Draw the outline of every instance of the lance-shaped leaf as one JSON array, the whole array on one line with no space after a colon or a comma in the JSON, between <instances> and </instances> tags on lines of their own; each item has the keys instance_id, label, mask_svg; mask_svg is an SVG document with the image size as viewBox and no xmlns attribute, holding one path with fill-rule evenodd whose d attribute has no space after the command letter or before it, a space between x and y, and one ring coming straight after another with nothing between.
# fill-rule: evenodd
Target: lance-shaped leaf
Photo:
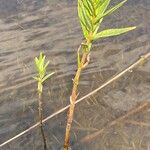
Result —
<instances>
[{"instance_id":1,"label":"lance-shaped leaf","mask_svg":"<svg viewBox=\"0 0 150 150\"><path fill-rule=\"evenodd\" d=\"M84 22L90 31L92 29L92 25L90 17L87 15L87 13L83 7L82 12L82 17L83 15L82 20Z\"/></svg>"},{"instance_id":2,"label":"lance-shaped leaf","mask_svg":"<svg viewBox=\"0 0 150 150\"><path fill-rule=\"evenodd\" d=\"M50 62L49 61L45 64L44 68L46 71L46 69Z\"/></svg>"},{"instance_id":3,"label":"lance-shaped leaf","mask_svg":"<svg viewBox=\"0 0 150 150\"><path fill-rule=\"evenodd\" d=\"M114 36L116 36L127 32L132 30L136 28L137 27L129 27L127 28L113 29L109 29L102 31L98 33L94 36L94 40L101 38L109 37Z\"/></svg>"},{"instance_id":4,"label":"lance-shaped leaf","mask_svg":"<svg viewBox=\"0 0 150 150\"><path fill-rule=\"evenodd\" d=\"M86 2L85 0L83 1L83 5L85 9L88 13L88 15L92 16L93 14L93 10L87 0Z\"/></svg>"},{"instance_id":5,"label":"lance-shaped leaf","mask_svg":"<svg viewBox=\"0 0 150 150\"><path fill-rule=\"evenodd\" d=\"M101 1L97 1L96 10L96 18L94 20L94 28L93 33L94 31L93 35L95 35L97 32L102 21L103 21L103 17L102 17L107 9L107 8L109 5L111 0L99 0Z\"/></svg>"},{"instance_id":6,"label":"lance-shaped leaf","mask_svg":"<svg viewBox=\"0 0 150 150\"><path fill-rule=\"evenodd\" d=\"M80 22L85 39L86 38L88 34L89 30L90 30L85 22L83 14L83 11L84 7L83 9L83 4L81 0L78 0L78 14Z\"/></svg>"},{"instance_id":7,"label":"lance-shaped leaf","mask_svg":"<svg viewBox=\"0 0 150 150\"><path fill-rule=\"evenodd\" d=\"M93 0L83 0L83 2L87 4L88 7L91 11L93 15L95 12L94 4Z\"/></svg>"},{"instance_id":8,"label":"lance-shaped leaf","mask_svg":"<svg viewBox=\"0 0 150 150\"><path fill-rule=\"evenodd\" d=\"M36 69L39 73L39 61L37 57L35 57L34 61L35 63Z\"/></svg>"},{"instance_id":9,"label":"lance-shaped leaf","mask_svg":"<svg viewBox=\"0 0 150 150\"><path fill-rule=\"evenodd\" d=\"M55 72L53 72L45 76L42 80L42 82L43 82L52 76Z\"/></svg>"},{"instance_id":10,"label":"lance-shaped leaf","mask_svg":"<svg viewBox=\"0 0 150 150\"><path fill-rule=\"evenodd\" d=\"M103 14L106 10L110 3L110 0L105 0L102 4L98 4L97 6L96 13L99 15L103 15Z\"/></svg>"},{"instance_id":11,"label":"lance-shaped leaf","mask_svg":"<svg viewBox=\"0 0 150 150\"><path fill-rule=\"evenodd\" d=\"M128 1L126 0L125 0L121 2L115 6L108 10L104 13L101 15L100 13L99 16L97 18L96 22L97 24L100 20L101 19L106 16L109 15L118 9L126 2Z\"/></svg>"}]
</instances>

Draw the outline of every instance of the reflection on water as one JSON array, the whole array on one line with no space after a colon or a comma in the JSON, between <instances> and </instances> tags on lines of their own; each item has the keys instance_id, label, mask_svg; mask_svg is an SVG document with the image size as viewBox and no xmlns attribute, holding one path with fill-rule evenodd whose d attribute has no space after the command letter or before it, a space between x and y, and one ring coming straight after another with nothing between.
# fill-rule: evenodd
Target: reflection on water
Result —
<instances>
[{"instance_id":1,"label":"reflection on water","mask_svg":"<svg viewBox=\"0 0 150 150\"><path fill-rule=\"evenodd\" d=\"M0 80L0 143L12 137L37 122L37 105L36 84L32 78L35 74L33 58L38 55L41 50L46 54L51 63L48 70L56 71L56 76L46 83L43 97L45 110L44 115L46 116L65 106L69 103L69 96L72 85L71 80L76 68L76 50L82 39L81 32L77 16L76 1L70 0L53 1L43 0L36 0L32 1L28 0L0 0L0 73L1 71ZM85 101L77 105L72 132L71 142L73 150L124 150L131 149L148 150L150 147L150 136L148 132L150 126L134 124L134 121L147 123L150 121L149 108L143 110L139 113L128 118L127 123L124 122L110 129L102 135L93 140L89 143L81 143L80 140L85 136L104 127L108 123L134 107L137 103L150 98L150 92L149 80L150 82L149 62L147 64L138 68L127 74L123 77L97 94L91 97ZM150 37L150 11L148 11L150 7L149 0L142 1L134 0L130 0L125 6L114 14L107 18L102 26L102 29L110 27L131 26L136 24L138 26L137 30L115 38L104 39L95 43L92 49L91 58L91 62L86 70L82 74L80 86L80 98L100 85L105 81L131 64L141 56L149 51L150 47L149 41ZM60 149L63 144L64 133L66 122L66 112L50 120L45 124L46 136L47 136L49 149L55 150ZM10 150L42 149L41 136L37 127L36 129L5 146L1 149Z\"/></svg>"}]
</instances>

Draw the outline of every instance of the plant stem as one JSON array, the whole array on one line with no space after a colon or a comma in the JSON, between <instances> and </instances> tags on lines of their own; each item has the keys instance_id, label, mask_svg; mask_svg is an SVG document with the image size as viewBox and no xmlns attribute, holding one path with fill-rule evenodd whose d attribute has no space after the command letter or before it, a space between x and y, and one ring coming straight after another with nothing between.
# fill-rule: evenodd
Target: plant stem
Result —
<instances>
[{"instance_id":1,"label":"plant stem","mask_svg":"<svg viewBox=\"0 0 150 150\"><path fill-rule=\"evenodd\" d=\"M73 84L72 93L70 97L70 105L68 113L67 123L66 128L65 138L64 145L64 150L68 150L70 136L70 132L73 119L74 114L75 104L78 94L77 92L78 88L79 81L81 72L84 68L83 66L84 66L85 63L86 65L88 54L87 52L83 52L82 59L81 58L81 63L76 72L75 76L73 80Z\"/></svg>"},{"instance_id":2,"label":"plant stem","mask_svg":"<svg viewBox=\"0 0 150 150\"><path fill-rule=\"evenodd\" d=\"M38 107L39 111L39 115L40 129L43 140L44 146L44 150L47 150L46 138L44 133L43 124L42 119L43 121L43 117L42 110L43 112L42 105L42 94L43 93L39 92L39 100L38 98L39 102L38 100L39 104L39 109Z\"/></svg>"}]
</instances>

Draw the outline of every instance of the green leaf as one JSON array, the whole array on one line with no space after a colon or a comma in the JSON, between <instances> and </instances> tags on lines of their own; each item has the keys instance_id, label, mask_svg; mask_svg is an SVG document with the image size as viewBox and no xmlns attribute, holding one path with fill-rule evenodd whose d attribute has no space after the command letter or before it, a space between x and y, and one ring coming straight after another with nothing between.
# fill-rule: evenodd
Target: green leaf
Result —
<instances>
[{"instance_id":1,"label":"green leaf","mask_svg":"<svg viewBox=\"0 0 150 150\"><path fill-rule=\"evenodd\" d=\"M37 67L39 63L39 61L37 57L36 56L34 60L36 65Z\"/></svg>"},{"instance_id":2,"label":"green leaf","mask_svg":"<svg viewBox=\"0 0 150 150\"><path fill-rule=\"evenodd\" d=\"M45 58L46 57L45 54L42 58L41 63L40 61L41 65L41 70L45 69L44 68Z\"/></svg>"},{"instance_id":3,"label":"green leaf","mask_svg":"<svg viewBox=\"0 0 150 150\"><path fill-rule=\"evenodd\" d=\"M92 13L93 11L93 15L95 10L93 0L84 0L82 1L86 2L87 6L88 4L89 10L90 8Z\"/></svg>"},{"instance_id":4,"label":"green leaf","mask_svg":"<svg viewBox=\"0 0 150 150\"><path fill-rule=\"evenodd\" d=\"M39 77L40 75L40 79L41 81L44 77L46 73L45 70L41 70L40 74Z\"/></svg>"},{"instance_id":5,"label":"green leaf","mask_svg":"<svg viewBox=\"0 0 150 150\"><path fill-rule=\"evenodd\" d=\"M42 62L40 62L44 65L45 60L46 56L44 55L42 58Z\"/></svg>"},{"instance_id":6,"label":"green leaf","mask_svg":"<svg viewBox=\"0 0 150 150\"><path fill-rule=\"evenodd\" d=\"M39 61L41 63L43 56L42 52L40 52Z\"/></svg>"},{"instance_id":7,"label":"green leaf","mask_svg":"<svg viewBox=\"0 0 150 150\"><path fill-rule=\"evenodd\" d=\"M83 15L82 21L85 23L89 30L92 28L92 24L90 19L88 15L87 17L87 14L84 8L82 10L82 17Z\"/></svg>"},{"instance_id":8,"label":"green leaf","mask_svg":"<svg viewBox=\"0 0 150 150\"><path fill-rule=\"evenodd\" d=\"M125 3L128 1L126 0L125 0L121 2L115 6L108 10L104 13L103 17L109 15L115 11L119 8Z\"/></svg>"},{"instance_id":9,"label":"green leaf","mask_svg":"<svg viewBox=\"0 0 150 150\"><path fill-rule=\"evenodd\" d=\"M137 27L130 27L126 28L114 29L109 29L102 31L98 33L94 36L94 40L98 39L99 38L103 38L112 36L116 36L127 32L132 30L136 28Z\"/></svg>"},{"instance_id":10,"label":"green leaf","mask_svg":"<svg viewBox=\"0 0 150 150\"><path fill-rule=\"evenodd\" d=\"M97 9L101 6L104 1L99 0L99 1L96 2L96 9Z\"/></svg>"},{"instance_id":11,"label":"green leaf","mask_svg":"<svg viewBox=\"0 0 150 150\"><path fill-rule=\"evenodd\" d=\"M81 19L80 22L84 36L86 38L89 32L90 31L84 23L84 21L83 23Z\"/></svg>"},{"instance_id":12,"label":"green leaf","mask_svg":"<svg viewBox=\"0 0 150 150\"><path fill-rule=\"evenodd\" d=\"M96 11L96 17L94 21L94 31L93 35L95 35L97 32L102 21L103 21L103 17L102 17L110 3L110 0L102 0L104 1L100 0L101 1L97 2Z\"/></svg>"},{"instance_id":13,"label":"green leaf","mask_svg":"<svg viewBox=\"0 0 150 150\"><path fill-rule=\"evenodd\" d=\"M85 39L88 34L89 30L87 26L83 20L83 15L82 11L83 7L83 4L81 0L78 0L78 14L80 22Z\"/></svg>"},{"instance_id":14,"label":"green leaf","mask_svg":"<svg viewBox=\"0 0 150 150\"><path fill-rule=\"evenodd\" d=\"M84 0L83 5L85 9L88 13L91 17L93 14L93 13L90 6L88 4L86 0L85 2Z\"/></svg>"},{"instance_id":15,"label":"green leaf","mask_svg":"<svg viewBox=\"0 0 150 150\"><path fill-rule=\"evenodd\" d=\"M98 23L100 20L101 19L106 16L109 15L115 11L119 8L126 2L128 1L126 0L125 0L121 2L115 6L108 10L104 13L103 14L99 14L99 16L97 18L95 23Z\"/></svg>"},{"instance_id":16,"label":"green leaf","mask_svg":"<svg viewBox=\"0 0 150 150\"><path fill-rule=\"evenodd\" d=\"M39 61L37 57L33 60L35 61L35 66L37 71L39 72Z\"/></svg>"},{"instance_id":17,"label":"green leaf","mask_svg":"<svg viewBox=\"0 0 150 150\"><path fill-rule=\"evenodd\" d=\"M97 14L99 15L103 15L103 14L106 10L110 3L110 0L106 0L100 5L99 5L96 11Z\"/></svg>"},{"instance_id":18,"label":"green leaf","mask_svg":"<svg viewBox=\"0 0 150 150\"><path fill-rule=\"evenodd\" d=\"M43 82L53 75L55 72L53 72L45 76L42 80L42 82Z\"/></svg>"},{"instance_id":19,"label":"green leaf","mask_svg":"<svg viewBox=\"0 0 150 150\"><path fill-rule=\"evenodd\" d=\"M45 64L44 68L46 71L46 69L50 62L49 61Z\"/></svg>"}]
</instances>

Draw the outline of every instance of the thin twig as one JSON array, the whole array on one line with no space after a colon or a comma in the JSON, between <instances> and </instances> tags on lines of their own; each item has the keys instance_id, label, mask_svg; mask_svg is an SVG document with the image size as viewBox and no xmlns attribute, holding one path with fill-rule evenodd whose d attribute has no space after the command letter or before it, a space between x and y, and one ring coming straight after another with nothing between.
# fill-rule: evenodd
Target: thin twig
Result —
<instances>
[{"instance_id":1,"label":"thin twig","mask_svg":"<svg viewBox=\"0 0 150 150\"><path fill-rule=\"evenodd\" d=\"M113 77L109 80L103 84L99 87L94 90L81 98L77 100L76 100L75 104L79 103L92 95L96 93L105 87L118 79L126 73L128 72L139 65L144 61L149 59L150 55L150 52L148 53L143 56L138 60L126 69L121 72L115 76ZM38 121L37 123L27 129L13 137L6 141L1 144L0 143L0 147L2 147L7 144L16 139L27 133L38 126L39 126L40 123ZM69 105L68 105L63 108L52 114L47 117L42 121L43 123L47 121L61 113L68 109L71 106Z\"/></svg>"},{"instance_id":2,"label":"thin twig","mask_svg":"<svg viewBox=\"0 0 150 150\"><path fill-rule=\"evenodd\" d=\"M145 122L132 120L124 120L123 122L127 124L137 125L137 126L150 127L150 122Z\"/></svg>"},{"instance_id":3,"label":"thin twig","mask_svg":"<svg viewBox=\"0 0 150 150\"><path fill-rule=\"evenodd\" d=\"M72 127L73 130L84 131L91 131L89 132L93 131L97 131L99 130L95 128L91 128L81 127Z\"/></svg>"},{"instance_id":4,"label":"thin twig","mask_svg":"<svg viewBox=\"0 0 150 150\"><path fill-rule=\"evenodd\" d=\"M81 142L89 142L97 137L109 128L113 126L122 121L128 117L140 111L147 106L150 105L150 100L146 100L148 101L145 101L139 105L140 106L133 108L135 109L132 109L123 115L107 124L106 126L105 124L105 127L101 129L100 130L93 133L89 135L84 137L84 138L81 139Z\"/></svg>"}]
</instances>

